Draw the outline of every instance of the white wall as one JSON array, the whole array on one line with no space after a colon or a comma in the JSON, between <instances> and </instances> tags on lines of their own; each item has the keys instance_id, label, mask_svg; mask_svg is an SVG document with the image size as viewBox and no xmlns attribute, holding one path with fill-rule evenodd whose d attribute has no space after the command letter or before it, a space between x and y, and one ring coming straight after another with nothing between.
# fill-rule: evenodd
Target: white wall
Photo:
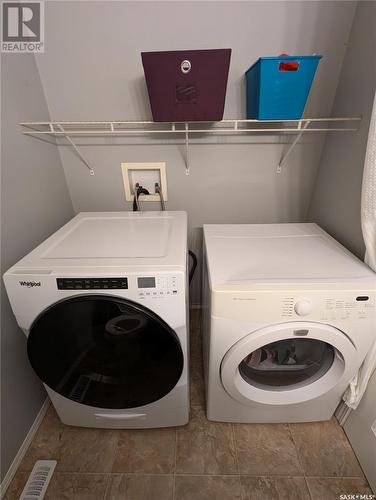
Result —
<instances>
[{"instance_id":1,"label":"white wall","mask_svg":"<svg viewBox=\"0 0 376 500\"><path fill-rule=\"evenodd\" d=\"M359 131L355 134L347 135L336 134L328 135L322 157L309 212L309 220L316 222L362 259L365 251L361 229L360 211L361 207L361 188L364 162L367 142L369 125L376 85L376 59L375 55L376 43L376 2L370 1L361 1L358 5L338 88L333 108L333 114L337 116L353 115L359 115L363 117Z\"/></svg>"},{"instance_id":2,"label":"white wall","mask_svg":"<svg viewBox=\"0 0 376 500\"><path fill-rule=\"evenodd\" d=\"M318 53L323 55L312 90L306 114L318 117L330 114L353 17L356 2L319 1L297 2L280 1L272 2L48 2L46 6L46 53L36 56L52 120L90 120L147 119L151 117L140 55L140 51L227 47L233 48L225 112L226 117L245 117L244 71L261 55ZM241 139L242 144L223 144L199 145L191 147L191 176L185 176L182 146L166 145L157 140L140 141L132 140L116 146L85 146L84 153L97 171L94 177L89 176L86 168L68 147L59 148L75 211L132 209L130 203L125 203L120 168L121 161L166 161L169 190L168 210L188 210L191 233L191 247L197 251L201 246L201 227L203 223L220 222L276 222L305 220L324 137L309 136L296 149L283 173L277 176L275 170L284 147L281 137ZM200 299L196 289L195 302Z\"/></svg>"},{"instance_id":3,"label":"white wall","mask_svg":"<svg viewBox=\"0 0 376 500\"><path fill-rule=\"evenodd\" d=\"M369 383L366 394L365 394L356 411L351 413L344 427L345 431L356 454L364 471L373 491L376 492L376 401L376 371Z\"/></svg>"},{"instance_id":4,"label":"white wall","mask_svg":"<svg viewBox=\"0 0 376 500\"><path fill-rule=\"evenodd\" d=\"M2 54L1 59L2 77L1 81L2 101L1 119L2 129L1 156L2 172L1 195L1 269L2 273L68 220L74 214L62 167L56 147L22 135L17 124L22 121L32 121L37 116L48 120L49 116L38 72L33 55ZM1 482L15 456L37 414L46 396L42 385L34 374L27 359L25 334L18 328L12 312L2 282L1 284Z\"/></svg>"},{"instance_id":5,"label":"white wall","mask_svg":"<svg viewBox=\"0 0 376 500\"><path fill-rule=\"evenodd\" d=\"M309 219L318 223L362 259L364 255L364 244L361 229L360 209L361 205L361 188L369 125L376 85L376 59L375 55L376 43L376 3L371 1L363 1L358 4L333 109L335 115L358 114L364 116L358 133L344 137L339 134L327 137L309 213ZM370 484L376 492L376 437L371 427L376 418L376 372L357 411L352 413L345 426L345 430Z\"/></svg>"}]
</instances>

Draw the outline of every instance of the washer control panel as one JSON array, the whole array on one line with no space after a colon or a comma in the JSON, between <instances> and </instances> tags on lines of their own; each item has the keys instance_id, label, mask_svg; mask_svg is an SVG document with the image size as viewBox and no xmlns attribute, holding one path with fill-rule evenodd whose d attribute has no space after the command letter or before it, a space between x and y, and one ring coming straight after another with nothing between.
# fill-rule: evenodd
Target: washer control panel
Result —
<instances>
[{"instance_id":1,"label":"washer control panel","mask_svg":"<svg viewBox=\"0 0 376 500\"><path fill-rule=\"evenodd\" d=\"M159 275L155 277L151 277L143 276L137 278L137 283L140 297L159 297L161 298L165 296L176 295L178 292L178 280L176 275Z\"/></svg>"},{"instance_id":2,"label":"washer control panel","mask_svg":"<svg viewBox=\"0 0 376 500\"><path fill-rule=\"evenodd\" d=\"M128 289L128 279L125 277L112 277L110 278L57 278L56 280L58 289L61 290L86 289Z\"/></svg>"},{"instance_id":3,"label":"washer control panel","mask_svg":"<svg viewBox=\"0 0 376 500\"><path fill-rule=\"evenodd\" d=\"M127 297L136 296L143 299L152 298L163 298L177 295L184 285L178 274L141 275L135 273L124 277L82 277L56 278L56 285L58 290L129 290Z\"/></svg>"}]
</instances>

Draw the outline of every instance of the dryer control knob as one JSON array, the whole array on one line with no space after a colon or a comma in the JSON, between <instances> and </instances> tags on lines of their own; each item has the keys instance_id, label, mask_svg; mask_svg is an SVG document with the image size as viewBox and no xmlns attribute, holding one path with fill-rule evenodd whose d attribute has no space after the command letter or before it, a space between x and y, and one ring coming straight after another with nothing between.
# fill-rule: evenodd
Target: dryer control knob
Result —
<instances>
[{"instance_id":1,"label":"dryer control knob","mask_svg":"<svg viewBox=\"0 0 376 500\"><path fill-rule=\"evenodd\" d=\"M302 299L295 303L294 307L295 313L299 316L305 316L312 312L313 306L312 301L308 299Z\"/></svg>"}]
</instances>

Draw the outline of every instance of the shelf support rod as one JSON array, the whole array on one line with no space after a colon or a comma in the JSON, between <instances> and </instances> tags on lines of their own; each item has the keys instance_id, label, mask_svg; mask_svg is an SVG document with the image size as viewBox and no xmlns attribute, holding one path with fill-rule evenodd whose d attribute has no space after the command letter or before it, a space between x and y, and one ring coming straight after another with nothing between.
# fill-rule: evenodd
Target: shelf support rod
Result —
<instances>
[{"instance_id":1,"label":"shelf support rod","mask_svg":"<svg viewBox=\"0 0 376 500\"><path fill-rule=\"evenodd\" d=\"M92 174L92 177L95 173L94 170L78 148L77 146L69 136L66 132L61 124L58 124L58 128L63 132L64 136L66 139L70 144L77 154L81 160L89 170L91 176Z\"/></svg>"},{"instance_id":2,"label":"shelf support rod","mask_svg":"<svg viewBox=\"0 0 376 500\"><path fill-rule=\"evenodd\" d=\"M189 133L188 123L185 123L185 157L186 171L186 175L189 175L190 164L189 163L189 136L188 131Z\"/></svg>"},{"instance_id":3,"label":"shelf support rod","mask_svg":"<svg viewBox=\"0 0 376 500\"><path fill-rule=\"evenodd\" d=\"M285 164L292 151L302 136L303 135L305 128L306 130L310 123L310 121L305 122L303 126L301 128L301 123L299 120L299 129L301 130L296 137L289 147L285 154L283 154L279 163L276 171L279 175L280 172L281 174L282 168Z\"/></svg>"}]
</instances>

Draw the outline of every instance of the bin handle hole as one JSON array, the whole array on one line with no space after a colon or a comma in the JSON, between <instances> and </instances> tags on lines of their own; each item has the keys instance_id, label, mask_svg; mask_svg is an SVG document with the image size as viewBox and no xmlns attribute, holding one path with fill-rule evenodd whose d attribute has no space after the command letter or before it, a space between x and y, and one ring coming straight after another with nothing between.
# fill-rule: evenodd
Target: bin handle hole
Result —
<instances>
[{"instance_id":1,"label":"bin handle hole","mask_svg":"<svg viewBox=\"0 0 376 500\"><path fill-rule=\"evenodd\" d=\"M300 64L298 61L283 61L279 63L279 71L282 72L293 72L298 71Z\"/></svg>"}]
</instances>

